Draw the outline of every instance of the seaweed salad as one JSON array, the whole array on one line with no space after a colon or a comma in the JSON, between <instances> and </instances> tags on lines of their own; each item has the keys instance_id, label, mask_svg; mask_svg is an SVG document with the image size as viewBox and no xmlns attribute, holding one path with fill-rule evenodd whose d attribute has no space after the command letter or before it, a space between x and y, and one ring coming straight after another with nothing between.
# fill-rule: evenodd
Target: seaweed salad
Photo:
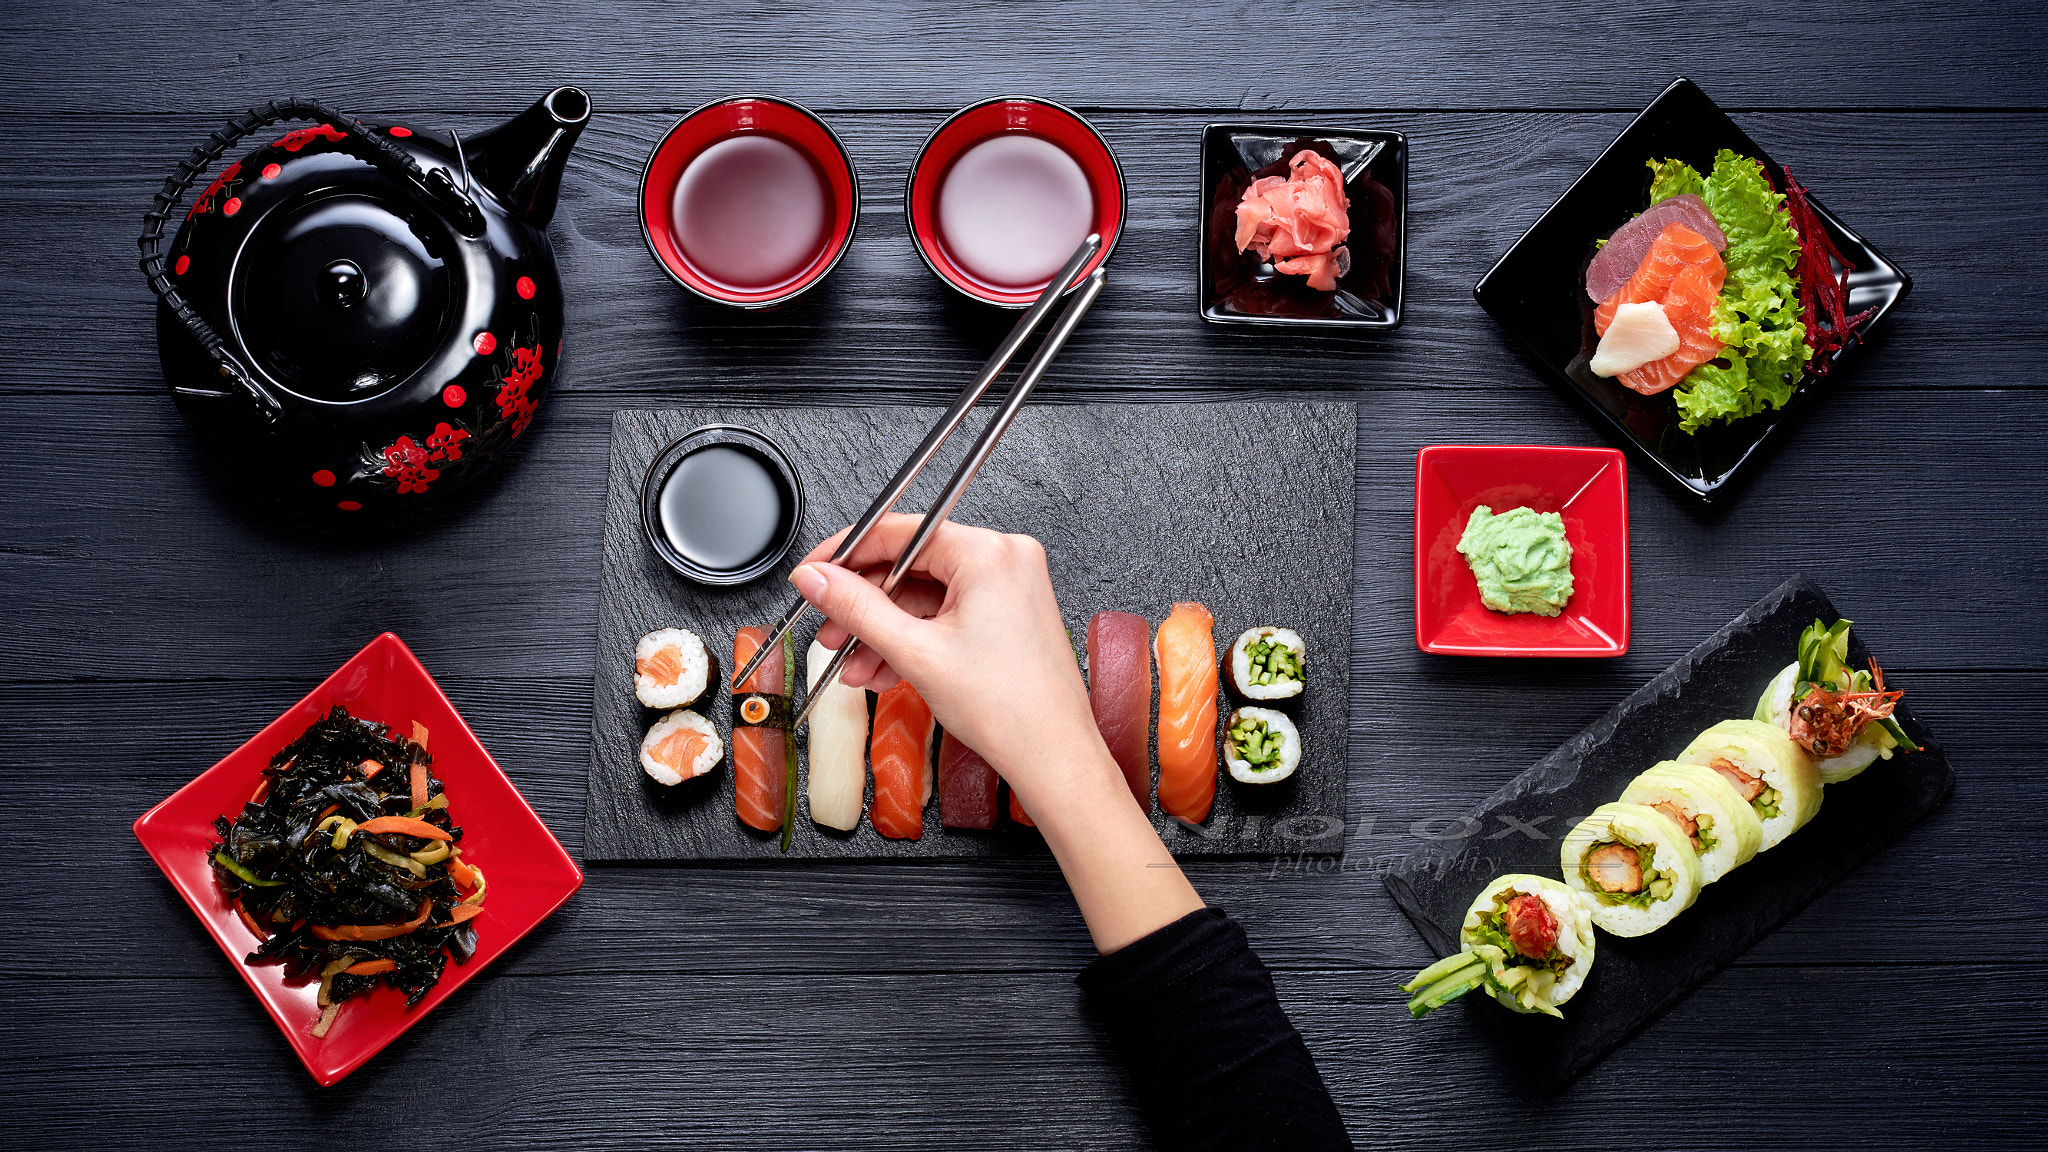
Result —
<instances>
[{"instance_id":1,"label":"seaweed salad","mask_svg":"<svg viewBox=\"0 0 2048 1152\"><path fill-rule=\"evenodd\" d=\"M271 759L262 785L237 818L217 817L213 868L241 918L264 942L245 959L249 963L282 962L295 979L319 974L322 1015L312 1034L324 1037L342 1003L382 983L403 991L411 1008L440 980L449 956L466 963L478 945L472 919L482 911L486 883L482 871L462 860L463 830L453 824L443 784L431 774L425 726L415 723L410 739L337 706Z\"/></svg>"}]
</instances>

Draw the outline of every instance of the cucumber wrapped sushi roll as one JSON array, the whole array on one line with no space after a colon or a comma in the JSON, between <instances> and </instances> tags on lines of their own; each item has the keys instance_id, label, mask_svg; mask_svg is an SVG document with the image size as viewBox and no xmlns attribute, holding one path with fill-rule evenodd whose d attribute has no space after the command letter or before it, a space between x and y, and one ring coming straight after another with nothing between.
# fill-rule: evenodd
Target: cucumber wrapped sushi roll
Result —
<instances>
[{"instance_id":1,"label":"cucumber wrapped sushi roll","mask_svg":"<svg viewBox=\"0 0 2048 1152\"><path fill-rule=\"evenodd\" d=\"M1702 868L1685 831L1661 811L1638 804L1614 803L1602 805L1566 835L1561 848L1561 869L1569 887L1586 901L1594 925L1618 937L1637 937L1657 930L1695 902L1701 886Z\"/></svg>"},{"instance_id":2,"label":"cucumber wrapped sushi roll","mask_svg":"<svg viewBox=\"0 0 2048 1152\"><path fill-rule=\"evenodd\" d=\"M1275 700L1299 696L1305 688L1305 643L1297 631L1273 626L1261 626L1242 632L1232 644L1228 659L1232 689L1241 697L1251 700Z\"/></svg>"},{"instance_id":3,"label":"cucumber wrapped sushi roll","mask_svg":"<svg viewBox=\"0 0 2048 1152\"><path fill-rule=\"evenodd\" d=\"M1568 1001L1582 985L1594 961L1595 937L1590 911L1567 887L1553 880L1529 874L1509 874L1496 878L1472 903L1461 927L1460 942L1464 950L1427 967L1401 990L1414 994L1407 1007L1416 1019L1481 986L1496 1000L1513 1011L1561 1017L1558 1006Z\"/></svg>"},{"instance_id":4,"label":"cucumber wrapped sushi roll","mask_svg":"<svg viewBox=\"0 0 2048 1152\"><path fill-rule=\"evenodd\" d=\"M1645 805L1662 813L1689 836L1702 870L1701 884L1710 884L1755 856L1761 847L1762 825L1756 813L1730 783L1709 768L1667 760L1654 766L1634 779L1620 796L1620 803Z\"/></svg>"},{"instance_id":5,"label":"cucumber wrapped sushi roll","mask_svg":"<svg viewBox=\"0 0 2048 1152\"><path fill-rule=\"evenodd\" d=\"M1822 804L1821 780L1815 764L1785 732L1768 723L1752 720L1721 721L1698 736L1676 759L1710 769L1727 781L1755 812L1762 825L1762 850L1770 850L1813 818Z\"/></svg>"},{"instance_id":6,"label":"cucumber wrapped sushi roll","mask_svg":"<svg viewBox=\"0 0 2048 1152\"><path fill-rule=\"evenodd\" d=\"M1274 783L1292 776L1298 765L1301 753L1300 737L1295 725L1285 714L1266 708L1243 707L1231 714L1225 727L1224 740L1225 763L1233 779L1250 784Z\"/></svg>"},{"instance_id":7,"label":"cucumber wrapped sushi roll","mask_svg":"<svg viewBox=\"0 0 2048 1152\"><path fill-rule=\"evenodd\" d=\"M1753 718L1776 726L1813 758L1823 784L1839 783L1858 775L1878 759L1889 759L1895 750L1919 751L1892 713L1904 692L1885 689L1882 670L1874 663L1865 671L1847 666L1849 620L1839 620L1829 627L1816 620L1800 637L1797 660L1774 677L1761 696Z\"/></svg>"}]
</instances>

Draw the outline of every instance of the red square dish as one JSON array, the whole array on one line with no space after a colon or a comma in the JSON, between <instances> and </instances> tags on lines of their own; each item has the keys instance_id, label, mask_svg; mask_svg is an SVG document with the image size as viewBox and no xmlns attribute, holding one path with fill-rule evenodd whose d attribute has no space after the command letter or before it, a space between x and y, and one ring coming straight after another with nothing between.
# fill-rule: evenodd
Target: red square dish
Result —
<instances>
[{"instance_id":1,"label":"red square dish","mask_svg":"<svg viewBox=\"0 0 2048 1152\"><path fill-rule=\"evenodd\" d=\"M460 988L568 899L584 880L581 871L500 769L410 651L393 633L378 636L297 704L236 750L138 819L133 826L137 838L251 988L318 1083L328 1087L345 1077ZM442 978L415 1009L407 1010L403 993L382 985L344 1004L325 1038L310 1034L320 1015L317 978L287 982L282 964L249 965L243 959L260 940L238 917L215 877L209 856L218 840L211 823L217 815L237 815L255 790L271 757L337 704L358 717L409 731L414 720L426 725L434 772L442 781L463 834L464 857L485 871L490 885L483 913L475 919L478 947L466 965L450 961Z\"/></svg>"},{"instance_id":2,"label":"red square dish","mask_svg":"<svg viewBox=\"0 0 2048 1152\"><path fill-rule=\"evenodd\" d=\"M1414 555L1416 642L1423 652L1478 656L1620 656L1628 649L1630 608L1626 463L1620 450L1532 446L1437 445L1425 448L1417 456ZM1483 503L1498 513L1518 506L1561 514L1572 551L1573 594L1559 617L1494 612L1481 604L1475 576L1457 546L1473 509Z\"/></svg>"}]
</instances>

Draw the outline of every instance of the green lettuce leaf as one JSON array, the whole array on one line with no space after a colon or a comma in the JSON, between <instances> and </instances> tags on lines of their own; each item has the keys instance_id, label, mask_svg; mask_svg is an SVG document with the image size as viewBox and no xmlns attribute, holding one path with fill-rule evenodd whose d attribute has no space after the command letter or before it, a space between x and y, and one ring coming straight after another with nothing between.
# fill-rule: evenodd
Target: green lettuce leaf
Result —
<instances>
[{"instance_id":1,"label":"green lettuce leaf","mask_svg":"<svg viewBox=\"0 0 2048 1152\"><path fill-rule=\"evenodd\" d=\"M1652 159L1647 163L1653 174L1650 192L1650 201L1652 205L1676 195L1687 194L1704 195L1705 180L1695 169L1681 161L1669 159L1661 160Z\"/></svg>"},{"instance_id":2,"label":"green lettuce leaf","mask_svg":"<svg viewBox=\"0 0 2048 1152\"><path fill-rule=\"evenodd\" d=\"M1674 390L1684 432L1691 433L1716 420L1734 420L1780 407L1789 400L1811 354L1797 296L1796 269L1800 254L1797 234L1761 163L1723 148L1707 178L1677 160L1652 161L1652 201L1691 191L1702 197L1729 241L1723 256L1728 275L1712 316L1713 333L1725 346L1720 356L1694 369Z\"/></svg>"}]
</instances>

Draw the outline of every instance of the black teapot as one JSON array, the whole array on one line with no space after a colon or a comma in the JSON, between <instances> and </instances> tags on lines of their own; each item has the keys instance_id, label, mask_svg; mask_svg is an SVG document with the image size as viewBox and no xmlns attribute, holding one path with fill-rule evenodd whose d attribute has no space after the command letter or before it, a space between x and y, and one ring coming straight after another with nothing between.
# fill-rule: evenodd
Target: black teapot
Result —
<instances>
[{"instance_id":1,"label":"black teapot","mask_svg":"<svg viewBox=\"0 0 2048 1152\"><path fill-rule=\"evenodd\" d=\"M316 101L276 101L231 121L178 166L145 216L141 266L158 298L159 357L179 407L200 434L283 494L345 513L422 502L480 473L524 433L559 363L563 321L560 285L545 227L554 210L567 155L590 118L590 100L581 89L563 86L504 125L471 138L401 124L347 117ZM222 169L189 206L167 251L162 238L186 191L238 141L282 121L308 121Z\"/></svg>"}]
</instances>

